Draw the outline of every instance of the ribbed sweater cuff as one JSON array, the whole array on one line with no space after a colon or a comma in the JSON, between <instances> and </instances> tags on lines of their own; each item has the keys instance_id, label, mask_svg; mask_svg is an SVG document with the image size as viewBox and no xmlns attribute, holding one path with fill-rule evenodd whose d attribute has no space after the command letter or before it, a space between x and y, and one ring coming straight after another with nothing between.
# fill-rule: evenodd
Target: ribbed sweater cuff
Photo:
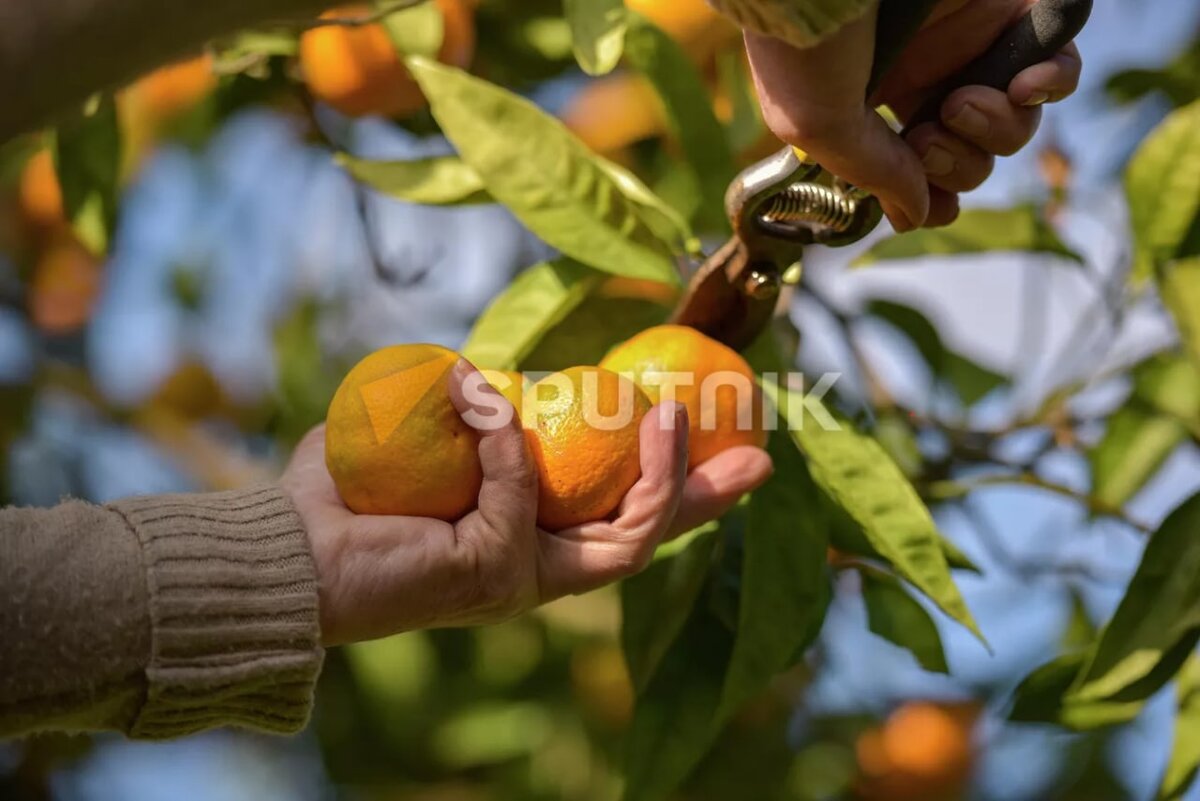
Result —
<instances>
[{"instance_id":1,"label":"ribbed sweater cuff","mask_svg":"<svg viewBox=\"0 0 1200 801\"><path fill-rule=\"evenodd\" d=\"M146 701L128 733L139 738L171 738L226 724L290 734L305 727L311 708L314 684L321 666L315 569L303 526L289 499L277 486L265 485L237 491L204 494L164 495L127 499L110 505L128 521L140 540L146 565L152 630Z\"/></svg>"}]
</instances>

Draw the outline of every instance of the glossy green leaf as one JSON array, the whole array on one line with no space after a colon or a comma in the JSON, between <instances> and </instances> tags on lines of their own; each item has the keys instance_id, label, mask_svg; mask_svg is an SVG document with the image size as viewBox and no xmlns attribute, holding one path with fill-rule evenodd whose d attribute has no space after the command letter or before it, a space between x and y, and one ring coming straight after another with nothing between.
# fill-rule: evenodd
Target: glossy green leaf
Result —
<instances>
[{"instance_id":1,"label":"glossy green leaf","mask_svg":"<svg viewBox=\"0 0 1200 801\"><path fill-rule=\"evenodd\" d=\"M741 52L735 49L727 49L717 55L718 74L722 90L730 99L731 117L726 129L731 148L736 154L749 149L762 139L767 131L755 93L752 77Z\"/></svg>"},{"instance_id":2,"label":"glossy green leaf","mask_svg":"<svg viewBox=\"0 0 1200 801\"><path fill-rule=\"evenodd\" d=\"M743 703L762 691L774 676L789 667L818 634L832 593L826 562L828 546L828 526L820 512L823 506L821 494L793 440L777 431L767 445L776 470L769 481L750 496L743 548L736 643L726 677L718 714L722 719L733 714Z\"/></svg>"},{"instance_id":3,"label":"glossy green leaf","mask_svg":"<svg viewBox=\"0 0 1200 801\"><path fill-rule=\"evenodd\" d=\"M418 56L430 58L436 58L442 45L444 36L444 19L442 11L436 2L425 2L385 15L381 22L398 53L404 56Z\"/></svg>"},{"instance_id":4,"label":"glossy green leaf","mask_svg":"<svg viewBox=\"0 0 1200 801\"><path fill-rule=\"evenodd\" d=\"M1111 98L1117 103L1124 104L1136 101L1151 93L1163 93L1175 107L1182 106L1200 99L1200 37L1189 47L1162 69L1133 69L1120 72L1109 77L1105 88Z\"/></svg>"},{"instance_id":5,"label":"glossy green leaf","mask_svg":"<svg viewBox=\"0 0 1200 801\"><path fill-rule=\"evenodd\" d=\"M1200 366L1200 255L1194 255L1200 252L1200 215L1193 221L1194 231L1190 236L1193 241L1187 246L1194 253L1189 258L1171 262L1160 268L1157 273L1160 296L1174 320L1185 349L1195 365ZM1196 139L1200 147L1200 136ZM1196 166L1200 169L1200 158ZM1196 206L1200 211L1200 200Z\"/></svg>"},{"instance_id":6,"label":"glossy green leaf","mask_svg":"<svg viewBox=\"0 0 1200 801\"><path fill-rule=\"evenodd\" d=\"M1139 700L1127 701L1073 702L1067 703L1066 698L1070 688L1082 669L1087 657L1085 652L1073 652L1061 656L1037 668L1024 679L1015 691L1014 703L1008 719L1022 723L1050 723L1078 730L1088 730L1126 723L1136 718L1145 704Z\"/></svg>"},{"instance_id":7,"label":"glossy green leaf","mask_svg":"<svg viewBox=\"0 0 1200 801\"><path fill-rule=\"evenodd\" d=\"M906 592L897 579L881 571L864 567L858 570L862 580L862 593L867 612L869 629L875 634L910 652L925 670L947 674L948 668L940 635L935 624L924 607Z\"/></svg>"},{"instance_id":8,"label":"glossy green leaf","mask_svg":"<svg viewBox=\"0 0 1200 801\"><path fill-rule=\"evenodd\" d=\"M676 641L663 657L645 690L638 695L633 721L625 737L625 782L624 801L664 801L676 790L694 769L715 741L722 724L717 713L734 644L734 636L702 598L693 607Z\"/></svg>"},{"instance_id":9,"label":"glossy green leaf","mask_svg":"<svg viewBox=\"0 0 1200 801\"><path fill-rule=\"evenodd\" d=\"M433 114L463 160L477 171L491 195L511 210L529 229L567 256L612 274L678 283L673 247L661 239L647 222L642 206L629 200L607 169L599 165L594 155L558 121L525 99L459 69L414 57L406 63L429 99Z\"/></svg>"},{"instance_id":10,"label":"glossy green leaf","mask_svg":"<svg viewBox=\"0 0 1200 801\"><path fill-rule=\"evenodd\" d=\"M866 266L882 261L915 259L932 256L1009 251L1047 254L1082 263L1083 258L1066 246L1046 222L1038 208L1030 205L1022 205L1008 209L968 209L963 211L957 221L948 227L920 229L883 240L854 261L853 266Z\"/></svg>"},{"instance_id":11,"label":"glossy green leaf","mask_svg":"<svg viewBox=\"0 0 1200 801\"><path fill-rule=\"evenodd\" d=\"M832 546L842 552L877 560L887 563L887 559L874 548L866 537L861 526L842 509L834 509L832 516L830 534ZM978 566L955 544L939 532L938 543L950 568L964 570L978 574L982 572Z\"/></svg>"},{"instance_id":12,"label":"glossy green leaf","mask_svg":"<svg viewBox=\"0 0 1200 801\"><path fill-rule=\"evenodd\" d=\"M603 75L614 69L621 57L627 25L627 14L623 0L564 0L564 13L571 29L573 48L576 60L585 73L592 75Z\"/></svg>"},{"instance_id":13,"label":"glossy green leaf","mask_svg":"<svg viewBox=\"0 0 1200 801\"><path fill-rule=\"evenodd\" d=\"M1200 367L1194 362L1182 356L1170 353L1163 353L1150 358L1136 366L1131 373L1134 383L1133 398L1152 409L1179 421L1190 431L1193 437L1200 439Z\"/></svg>"},{"instance_id":14,"label":"glossy green leaf","mask_svg":"<svg viewBox=\"0 0 1200 801\"><path fill-rule=\"evenodd\" d=\"M952 578L937 529L929 512L913 486L875 440L857 431L846 421L835 418L815 398L791 393L764 383L764 388L781 408L786 408L790 432L806 457L813 477L835 505L844 510L859 526L874 550L890 563L898 574L931 599L942 611L963 625L983 641L983 637ZM827 430L821 423L832 421L841 427L837 430Z\"/></svg>"},{"instance_id":15,"label":"glossy green leaf","mask_svg":"<svg viewBox=\"0 0 1200 801\"><path fill-rule=\"evenodd\" d=\"M1135 494L1151 479L1175 448L1187 438L1187 431L1183 424L1174 418L1148 410L1139 404L1130 404L1119 409L1108 418L1105 432L1101 440L1088 453L1093 479L1092 495L1111 507L1119 507Z\"/></svg>"},{"instance_id":16,"label":"glossy green leaf","mask_svg":"<svg viewBox=\"0 0 1200 801\"><path fill-rule=\"evenodd\" d=\"M726 187L737 172L725 130L715 116L703 81L692 61L678 43L643 17L633 13L626 36L625 53L627 62L649 80L663 104L669 126L681 149L685 160L696 176L700 199L695 218L698 226L707 231L723 231L729 228L723 205Z\"/></svg>"},{"instance_id":17,"label":"glossy green leaf","mask_svg":"<svg viewBox=\"0 0 1200 801\"><path fill-rule=\"evenodd\" d=\"M719 540L715 527L693 538L684 548L669 556L658 558L645 570L623 581L620 586L622 607L622 646L635 690L640 693L645 690L663 658L680 634L706 581Z\"/></svg>"},{"instance_id":18,"label":"glossy green leaf","mask_svg":"<svg viewBox=\"0 0 1200 801\"><path fill-rule=\"evenodd\" d=\"M462 355L479 368L502 369L516 369L524 358L537 346L543 336L582 302L599 283L602 276L593 269L567 258L560 258L550 262L539 263L519 274L500 296L494 299L476 322L462 350Z\"/></svg>"},{"instance_id":19,"label":"glossy green leaf","mask_svg":"<svg viewBox=\"0 0 1200 801\"><path fill-rule=\"evenodd\" d=\"M111 97L104 96L91 104L89 109L61 124L56 131L54 153L56 169L62 191L64 211L80 240L94 253L101 254L106 251L116 224L121 156L121 138L115 103Z\"/></svg>"},{"instance_id":20,"label":"glossy green leaf","mask_svg":"<svg viewBox=\"0 0 1200 801\"><path fill-rule=\"evenodd\" d=\"M609 174L629 200L640 207L644 222L660 238L668 242L681 243L683 251L694 257L702 256L702 247L685 218L672 206L652 191L627 168L596 154L596 163Z\"/></svg>"},{"instance_id":21,"label":"glossy green leaf","mask_svg":"<svg viewBox=\"0 0 1200 801\"><path fill-rule=\"evenodd\" d=\"M1134 264L1132 280L1142 282L1154 276L1168 262L1190 256L1200 256L1200 237L1195 234L1200 221L1200 100L1171 113L1142 143L1130 162L1125 175L1125 187L1134 239Z\"/></svg>"},{"instance_id":22,"label":"glossy green leaf","mask_svg":"<svg viewBox=\"0 0 1200 801\"><path fill-rule=\"evenodd\" d=\"M1192 656L1180 672L1176 691L1178 704L1173 747L1166 771L1157 796L1158 801L1177 801L1183 798L1194 782L1200 766L1200 659Z\"/></svg>"},{"instance_id":23,"label":"glossy green leaf","mask_svg":"<svg viewBox=\"0 0 1200 801\"><path fill-rule=\"evenodd\" d=\"M918 351L934 375L947 382L955 391L965 405L971 406L1008 381L1005 376L981 366L966 357L952 351L945 346L938 331L922 312L910 306L893 301L875 300L868 305L868 313L884 320L904 334Z\"/></svg>"},{"instance_id":24,"label":"glossy green leaf","mask_svg":"<svg viewBox=\"0 0 1200 801\"><path fill-rule=\"evenodd\" d=\"M357 180L380 192L404 201L428 205L455 205L489 203L494 202L476 171L454 156L435 157L405 161L372 161L359 159L345 153L339 153L335 160Z\"/></svg>"},{"instance_id":25,"label":"glossy green leaf","mask_svg":"<svg viewBox=\"0 0 1200 801\"><path fill-rule=\"evenodd\" d=\"M1091 652L1086 667L1074 683L1068 700L1087 702L1110 700L1142 700L1168 680L1173 672L1169 663L1177 670L1200 635L1200 540L1195 536L1200 527L1200 494L1196 494L1173 511L1150 538L1138 568L1119 606Z\"/></svg>"}]
</instances>

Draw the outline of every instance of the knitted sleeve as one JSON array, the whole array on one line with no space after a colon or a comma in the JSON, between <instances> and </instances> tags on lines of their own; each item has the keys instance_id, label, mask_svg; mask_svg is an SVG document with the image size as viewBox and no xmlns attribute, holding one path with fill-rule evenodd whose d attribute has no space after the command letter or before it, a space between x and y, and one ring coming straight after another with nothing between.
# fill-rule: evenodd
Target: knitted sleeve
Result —
<instances>
[{"instance_id":1,"label":"knitted sleeve","mask_svg":"<svg viewBox=\"0 0 1200 801\"><path fill-rule=\"evenodd\" d=\"M71 500L51 509L0 509L0 737L47 730L76 731L114 729L139 738L169 738L227 724L287 734L305 726L321 661L314 568L303 525L287 497L274 485L231 492L126 499L103 507Z\"/></svg>"},{"instance_id":2,"label":"knitted sleeve","mask_svg":"<svg viewBox=\"0 0 1200 801\"><path fill-rule=\"evenodd\" d=\"M736 22L740 27L784 40L798 47L812 46L875 6L879 0L708 0L713 6Z\"/></svg>"}]
</instances>

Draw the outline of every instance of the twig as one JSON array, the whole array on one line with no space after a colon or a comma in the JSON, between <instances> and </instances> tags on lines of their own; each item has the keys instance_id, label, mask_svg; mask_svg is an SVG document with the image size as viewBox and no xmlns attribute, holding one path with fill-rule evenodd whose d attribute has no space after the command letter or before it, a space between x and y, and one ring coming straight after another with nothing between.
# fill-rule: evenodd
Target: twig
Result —
<instances>
[{"instance_id":1,"label":"twig","mask_svg":"<svg viewBox=\"0 0 1200 801\"><path fill-rule=\"evenodd\" d=\"M1043 559L1022 559L1013 554L1004 543L1004 539L993 523L972 499L966 499L959 507L975 530L980 543L990 554L995 562L1021 579L1031 580L1048 575L1067 578L1074 577L1102 584L1119 584L1124 580L1117 575L1108 576L1098 573L1093 565L1078 560L1053 562Z\"/></svg>"},{"instance_id":2,"label":"twig","mask_svg":"<svg viewBox=\"0 0 1200 801\"><path fill-rule=\"evenodd\" d=\"M1024 486L1039 489L1081 503L1091 514L1110 518L1121 522L1145 535L1153 535L1154 527L1131 517L1122 509L1094 496L1048 480L1029 472L1007 475L990 475L966 481L947 480L932 482L926 486L926 495L935 500L952 500L964 497L973 490L990 486Z\"/></svg>"},{"instance_id":3,"label":"twig","mask_svg":"<svg viewBox=\"0 0 1200 801\"><path fill-rule=\"evenodd\" d=\"M300 22L277 22L272 25L299 32L321 27L334 26L359 27L377 23L392 14L424 4L429 0L396 0L396 2L382 4L370 13L358 16L336 17L326 17Z\"/></svg>"}]
</instances>

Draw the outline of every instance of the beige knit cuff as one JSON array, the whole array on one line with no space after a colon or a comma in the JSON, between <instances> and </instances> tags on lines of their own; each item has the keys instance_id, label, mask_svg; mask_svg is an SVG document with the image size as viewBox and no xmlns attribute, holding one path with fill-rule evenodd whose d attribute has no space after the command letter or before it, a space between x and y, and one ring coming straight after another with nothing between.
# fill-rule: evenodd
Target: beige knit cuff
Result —
<instances>
[{"instance_id":1,"label":"beige knit cuff","mask_svg":"<svg viewBox=\"0 0 1200 801\"><path fill-rule=\"evenodd\" d=\"M124 516L139 537L146 565L152 630L146 701L128 734L137 738L176 737L224 724L280 733L293 733L306 726L323 654L319 642L316 575L305 530L289 499L278 487L267 485L238 491L125 499L109 505Z\"/></svg>"},{"instance_id":2,"label":"beige knit cuff","mask_svg":"<svg viewBox=\"0 0 1200 801\"><path fill-rule=\"evenodd\" d=\"M878 0L709 0L710 4L745 29L784 40L793 45L802 48L813 46L846 24L860 17L867 9L875 7Z\"/></svg>"}]
</instances>

